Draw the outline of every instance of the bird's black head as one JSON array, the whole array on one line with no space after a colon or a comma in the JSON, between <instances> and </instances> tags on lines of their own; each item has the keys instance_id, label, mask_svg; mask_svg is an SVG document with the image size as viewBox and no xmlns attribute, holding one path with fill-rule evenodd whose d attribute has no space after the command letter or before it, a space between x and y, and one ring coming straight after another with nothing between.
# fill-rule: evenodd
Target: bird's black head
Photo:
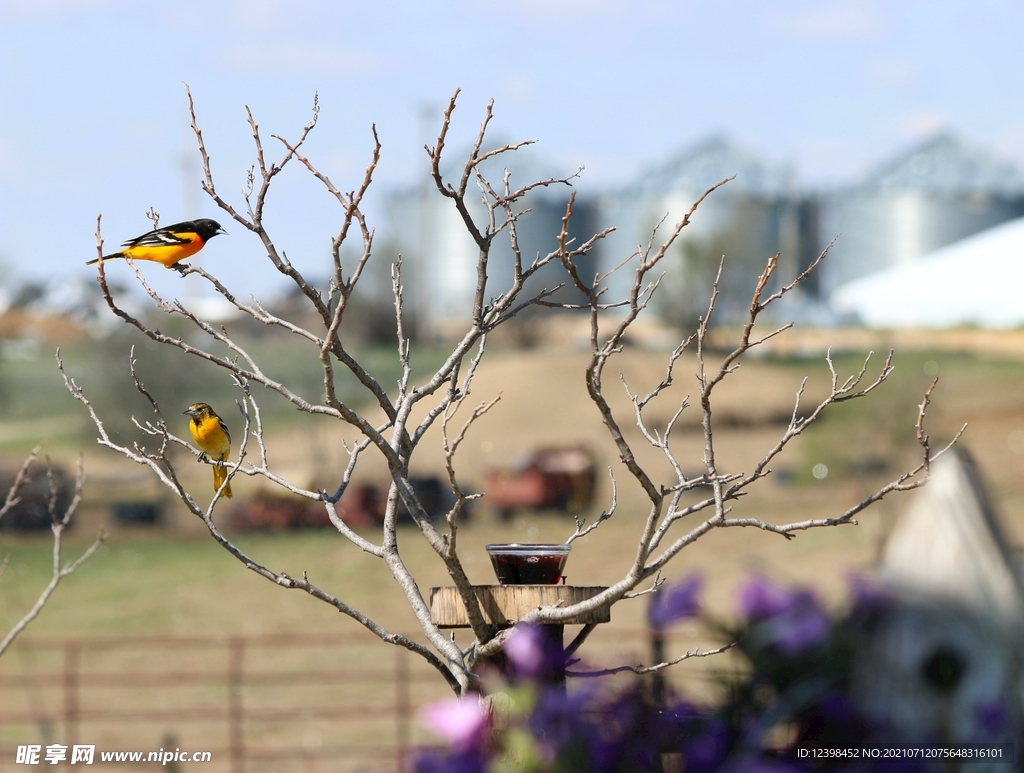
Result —
<instances>
[{"instance_id":1,"label":"bird's black head","mask_svg":"<svg viewBox=\"0 0 1024 773\"><path fill-rule=\"evenodd\" d=\"M205 241L219 234L228 234L217 221L206 218L194 220L195 232Z\"/></svg>"}]
</instances>

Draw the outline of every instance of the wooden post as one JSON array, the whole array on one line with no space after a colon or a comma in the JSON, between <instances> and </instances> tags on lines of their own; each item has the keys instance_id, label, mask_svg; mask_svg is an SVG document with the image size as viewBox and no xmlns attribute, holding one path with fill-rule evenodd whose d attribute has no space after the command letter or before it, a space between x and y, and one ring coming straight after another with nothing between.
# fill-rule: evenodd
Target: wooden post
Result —
<instances>
[{"instance_id":1,"label":"wooden post","mask_svg":"<svg viewBox=\"0 0 1024 773\"><path fill-rule=\"evenodd\" d=\"M540 680L564 692L566 688L566 661L563 637L564 633L564 624L546 624L537 627L545 640L545 649L551 652L558 652L560 656L556 659L548 662L549 667L540 674Z\"/></svg>"},{"instance_id":2,"label":"wooden post","mask_svg":"<svg viewBox=\"0 0 1024 773\"><path fill-rule=\"evenodd\" d=\"M659 708L665 708L665 680L662 671L656 671L650 675L649 687L651 704ZM651 663L661 663L666 661L664 633L653 626L649 628L651 655Z\"/></svg>"},{"instance_id":3,"label":"wooden post","mask_svg":"<svg viewBox=\"0 0 1024 773\"><path fill-rule=\"evenodd\" d=\"M396 652L395 672L396 704L396 760L398 773L406 773L406 758L410 743L410 723L411 705L409 683L408 651L402 647L397 647Z\"/></svg>"},{"instance_id":4,"label":"wooden post","mask_svg":"<svg viewBox=\"0 0 1024 773\"><path fill-rule=\"evenodd\" d=\"M234 635L229 641L228 680L228 722L230 757L231 773L244 773L244 709L242 691L244 648L244 638Z\"/></svg>"},{"instance_id":5,"label":"wooden post","mask_svg":"<svg viewBox=\"0 0 1024 773\"><path fill-rule=\"evenodd\" d=\"M529 612L541 606L568 606L594 597L607 589L599 586L531 585L472 586L485 621L504 628L511 627ZM551 663L548 671L540 676L541 680L564 689L566 684L564 645L564 625L569 624L593 625L610 622L610 609L606 606L574 617L561 623L539 625L540 630L551 650L563 653L562 657ZM431 588L430 597L431 619L438 626L444 628L469 627L468 613L456 587ZM499 653L489 661L507 674L508 664L503 653Z\"/></svg>"},{"instance_id":6,"label":"wooden post","mask_svg":"<svg viewBox=\"0 0 1024 773\"><path fill-rule=\"evenodd\" d=\"M512 626L529 612L541 606L568 606L592 598L607 589L599 586L531 585L489 585L485 586L472 586L486 622L503 627ZM430 594L431 620L441 628L469 628L469 617L456 587L432 587ZM610 622L610 608L603 607L562 622L561 626L568 624L596 624Z\"/></svg>"},{"instance_id":7,"label":"wooden post","mask_svg":"<svg viewBox=\"0 0 1024 773\"><path fill-rule=\"evenodd\" d=\"M79 677L81 648L78 640L70 639L65 641L64 664L64 717L66 738L68 746L72 746L78 741L79 699Z\"/></svg>"}]
</instances>

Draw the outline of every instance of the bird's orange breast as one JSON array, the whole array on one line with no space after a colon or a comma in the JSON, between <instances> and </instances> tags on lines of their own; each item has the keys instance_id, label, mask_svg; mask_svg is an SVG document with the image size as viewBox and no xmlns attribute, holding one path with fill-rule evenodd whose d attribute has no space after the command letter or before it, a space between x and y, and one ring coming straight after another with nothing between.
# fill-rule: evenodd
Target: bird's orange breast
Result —
<instances>
[{"instance_id":1,"label":"bird's orange breast","mask_svg":"<svg viewBox=\"0 0 1024 773\"><path fill-rule=\"evenodd\" d=\"M135 260L144 260L158 262L168 267L198 252L204 245L204 241L195 234L173 234L180 238L192 238L189 242L177 245L138 245L127 247L120 253Z\"/></svg>"},{"instance_id":2,"label":"bird's orange breast","mask_svg":"<svg viewBox=\"0 0 1024 773\"><path fill-rule=\"evenodd\" d=\"M194 439L203 451L220 460L225 460L230 450L230 439L220 426L220 422L215 418L210 418L202 421L198 424L194 421L190 422L189 426Z\"/></svg>"}]
</instances>

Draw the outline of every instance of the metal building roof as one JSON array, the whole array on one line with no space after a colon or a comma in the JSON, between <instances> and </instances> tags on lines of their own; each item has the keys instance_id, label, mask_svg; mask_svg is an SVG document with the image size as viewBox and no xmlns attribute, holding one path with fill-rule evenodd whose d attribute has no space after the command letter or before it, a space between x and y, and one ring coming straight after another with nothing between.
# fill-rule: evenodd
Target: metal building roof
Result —
<instances>
[{"instance_id":1,"label":"metal building roof","mask_svg":"<svg viewBox=\"0 0 1024 773\"><path fill-rule=\"evenodd\" d=\"M974 235L913 261L862 277L839 287L830 298L834 309L842 313L853 313L869 328L947 328L968 325L990 328L1013 328L1024 324L1024 295L1019 291L1024 281L1024 218L1019 218Z\"/></svg>"},{"instance_id":2,"label":"metal building roof","mask_svg":"<svg viewBox=\"0 0 1024 773\"><path fill-rule=\"evenodd\" d=\"M726 186L725 191L738 192L773 197L792 194L794 187L793 173L789 167L771 163L722 135L712 135L686 148L669 161L645 173L640 181L640 188L647 193L692 192L705 190L734 174L737 178Z\"/></svg>"},{"instance_id":3,"label":"metal building roof","mask_svg":"<svg viewBox=\"0 0 1024 773\"><path fill-rule=\"evenodd\" d=\"M984 151L970 146L951 134L939 134L883 163L854 189L869 192L903 191L910 190L936 194L981 194L1015 196L1024 194L1024 177L1012 163L999 159Z\"/></svg>"}]
</instances>

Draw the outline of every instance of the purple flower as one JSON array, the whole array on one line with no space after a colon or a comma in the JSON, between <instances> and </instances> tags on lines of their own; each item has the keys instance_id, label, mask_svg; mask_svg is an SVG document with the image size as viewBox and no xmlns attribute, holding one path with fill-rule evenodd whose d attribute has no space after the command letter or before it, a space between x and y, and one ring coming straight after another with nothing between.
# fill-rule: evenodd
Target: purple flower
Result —
<instances>
[{"instance_id":1,"label":"purple flower","mask_svg":"<svg viewBox=\"0 0 1024 773\"><path fill-rule=\"evenodd\" d=\"M447 740L454 749L461 751L476 749L482 745L490 724L490 716L487 708L475 694L461 698L445 700L424 706L420 713L421 722L427 727Z\"/></svg>"},{"instance_id":2,"label":"purple flower","mask_svg":"<svg viewBox=\"0 0 1024 773\"><path fill-rule=\"evenodd\" d=\"M1011 715L1003 699L997 697L977 705L975 709L976 723L982 731L986 739L994 738L1001 734L1007 734L1012 725Z\"/></svg>"},{"instance_id":3,"label":"purple flower","mask_svg":"<svg viewBox=\"0 0 1024 773\"><path fill-rule=\"evenodd\" d=\"M859 574L851 574L849 578L850 586L853 599L853 606L855 610L864 611L870 610L886 604L892 600L892 593L874 581Z\"/></svg>"},{"instance_id":4,"label":"purple flower","mask_svg":"<svg viewBox=\"0 0 1024 773\"><path fill-rule=\"evenodd\" d=\"M832 623L810 592L801 591L794 596L794 602L788 613L779 618L779 629L776 643L780 650L788 654L794 654L820 643L826 639Z\"/></svg>"},{"instance_id":5,"label":"purple flower","mask_svg":"<svg viewBox=\"0 0 1024 773\"><path fill-rule=\"evenodd\" d=\"M729 728L723 721L715 719L708 722L700 731L685 739L682 744L682 749L687 762L687 771L691 773L711 773L718 770L729 753Z\"/></svg>"},{"instance_id":6,"label":"purple flower","mask_svg":"<svg viewBox=\"0 0 1024 773\"><path fill-rule=\"evenodd\" d=\"M702 583L701 577L694 576L673 586L659 588L654 594L647 610L648 622L651 627L657 630L662 630L675 621L696 615L699 610L699 603L698 596Z\"/></svg>"},{"instance_id":7,"label":"purple flower","mask_svg":"<svg viewBox=\"0 0 1024 773\"><path fill-rule=\"evenodd\" d=\"M433 751L422 752L416 756L413 766L414 773L484 773L486 766L486 757L480 750L467 750L456 753L444 753Z\"/></svg>"},{"instance_id":8,"label":"purple flower","mask_svg":"<svg viewBox=\"0 0 1024 773\"><path fill-rule=\"evenodd\" d=\"M778 760L769 759L758 755L749 754L738 758L730 763L726 769L731 773L795 773L802 769Z\"/></svg>"},{"instance_id":9,"label":"purple flower","mask_svg":"<svg viewBox=\"0 0 1024 773\"><path fill-rule=\"evenodd\" d=\"M528 726L536 739L545 747L553 752L594 736L594 729L590 724L587 717L587 709L592 707L593 697L588 690L574 691L570 694L561 689L549 688L541 692L528 720Z\"/></svg>"},{"instance_id":10,"label":"purple flower","mask_svg":"<svg viewBox=\"0 0 1024 773\"><path fill-rule=\"evenodd\" d=\"M503 647L505 653L515 670L517 676L528 678L536 678L544 669L547 655L543 633L537 627L529 625L517 625L508 639L504 642Z\"/></svg>"},{"instance_id":11,"label":"purple flower","mask_svg":"<svg viewBox=\"0 0 1024 773\"><path fill-rule=\"evenodd\" d=\"M760 620L774 617L788 610L792 604L793 592L773 582L762 576L754 576L740 592L739 603L741 611L748 620Z\"/></svg>"},{"instance_id":12,"label":"purple flower","mask_svg":"<svg viewBox=\"0 0 1024 773\"><path fill-rule=\"evenodd\" d=\"M502 646L508 661L513 680L526 679L544 682L549 681L560 681L564 666L564 653L562 646L560 632L556 635L550 626L517 625Z\"/></svg>"},{"instance_id":13,"label":"purple flower","mask_svg":"<svg viewBox=\"0 0 1024 773\"><path fill-rule=\"evenodd\" d=\"M785 654L795 654L822 642L826 638L831 626L829 618L821 608L813 594L805 590L788 590L762 577L756 577L741 591L740 602L741 609L751 623L758 625L762 635L767 634L768 643L775 646Z\"/></svg>"},{"instance_id":14,"label":"purple flower","mask_svg":"<svg viewBox=\"0 0 1024 773\"><path fill-rule=\"evenodd\" d=\"M529 721L529 728L545 758L551 761L551 770L568 771L586 771L590 773L617 773L621 771L653 771L660 756L661 727L659 712L646 704L640 692L630 689L606 700L599 692L585 690L568 694L560 690L550 689L541 694Z\"/></svg>"}]
</instances>

